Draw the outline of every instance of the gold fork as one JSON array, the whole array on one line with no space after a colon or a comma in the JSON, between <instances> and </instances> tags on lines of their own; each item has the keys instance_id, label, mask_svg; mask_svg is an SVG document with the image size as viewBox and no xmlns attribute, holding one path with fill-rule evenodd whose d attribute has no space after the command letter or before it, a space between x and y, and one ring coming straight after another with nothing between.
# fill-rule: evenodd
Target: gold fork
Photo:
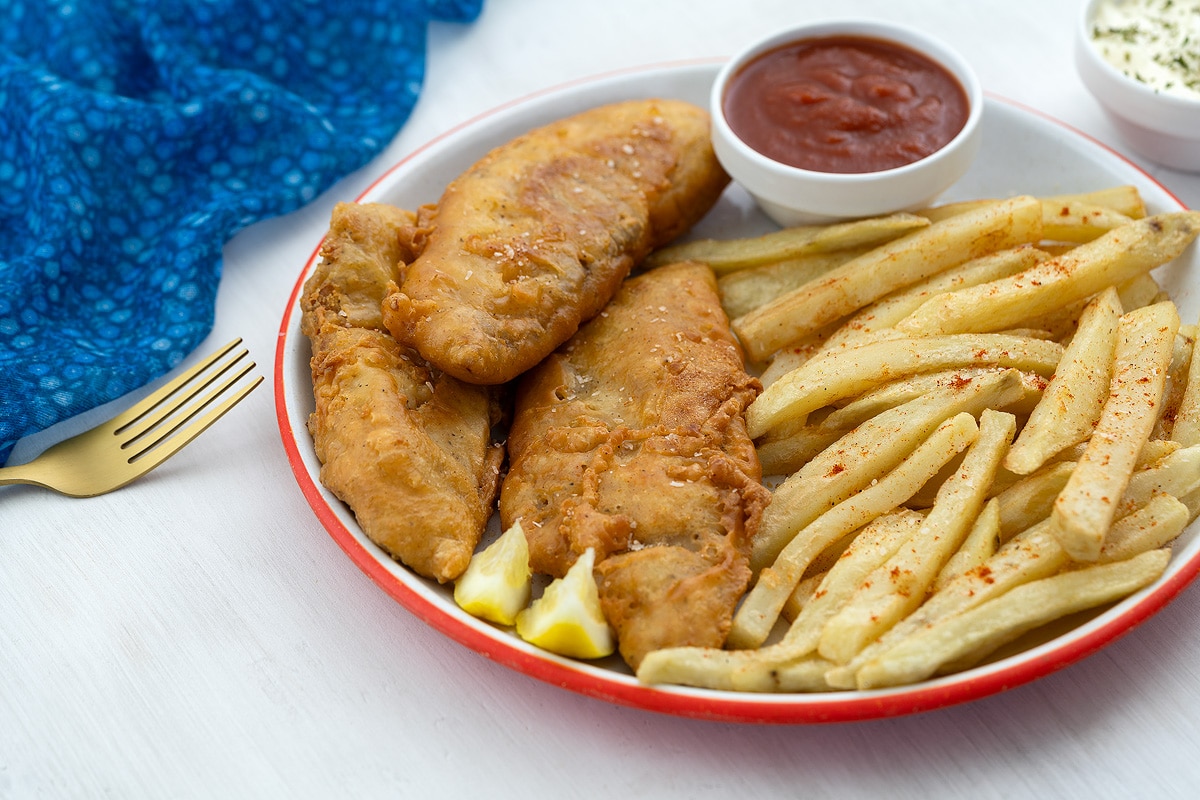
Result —
<instances>
[{"instance_id":1,"label":"gold fork","mask_svg":"<svg viewBox=\"0 0 1200 800\"><path fill-rule=\"evenodd\" d=\"M118 489L153 469L186 445L253 390L262 380L261 375L243 383L256 364L252 361L241 363L249 354L245 347L222 362L243 340L239 338L229 343L196 366L115 418L49 448L32 461L22 465L0 468L0 485L19 483L41 486L73 497L90 497Z\"/></svg>"}]
</instances>

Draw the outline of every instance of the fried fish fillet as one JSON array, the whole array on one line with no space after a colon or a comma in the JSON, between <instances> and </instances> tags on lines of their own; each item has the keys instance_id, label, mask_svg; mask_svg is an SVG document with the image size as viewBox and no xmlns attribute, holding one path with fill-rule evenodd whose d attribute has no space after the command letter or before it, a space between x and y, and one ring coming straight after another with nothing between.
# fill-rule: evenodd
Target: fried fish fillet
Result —
<instances>
[{"instance_id":1,"label":"fried fish fillet","mask_svg":"<svg viewBox=\"0 0 1200 800\"><path fill-rule=\"evenodd\" d=\"M542 360L605 306L629 272L650 250L678 236L710 210L729 180L712 153L707 112L676 100L637 100L599 107L533 131L495 149L447 187L432 216L428 244L384 305L384 322L396 339L417 349L432 364L465 381L492 385L510 381Z\"/></svg>"},{"instance_id":2,"label":"fried fish fillet","mask_svg":"<svg viewBox=\"0 0 1200 800\"><path fill-rule=\"evenodd\" d=\"M316 405L308 423L321 466L320 481L354 511L357 521L370 539L417 573L441 582L453 580L465 569L494 508L504 450L490 435L501 411L495 389L464 383L431 367L415 352L398 344L382 326L381 302L389 284L401 280L404 267L417 255L421 235L414 214L381 204L340 204L335 208L317 269L304 286L301 327L312 343L311 369Z\"/></svg>"},{"instance_id":3,"label":"fried fish fillet","mask_svg":"<svg viewBox=\"0 0 1200 800\"><path fill-rule=\"evenodd\" d=\"M722 647L736 604L749 583L748 553L770 493L761 485L761 470L742 415L761 387L744 369L743 355L719 303L714 276L708 266L683 263L648 272L627 281L607 309L519 382L509 442L510 468L501 490L500 511L505 528L520 520L529 540L532 569L559 577L589 547L597 552L596 576L606 617L616 631L621 655L634 668L649 650L678 645Z\"/></svg>"}]
</instances>

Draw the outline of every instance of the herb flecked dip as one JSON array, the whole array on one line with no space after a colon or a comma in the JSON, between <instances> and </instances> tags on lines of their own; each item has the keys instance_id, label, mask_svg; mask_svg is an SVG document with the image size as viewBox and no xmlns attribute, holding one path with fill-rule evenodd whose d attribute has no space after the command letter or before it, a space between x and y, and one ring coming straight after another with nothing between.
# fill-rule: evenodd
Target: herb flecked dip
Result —
<instances>
[{"instance_id":1,"label":"herb flecked dip","mask_svg":"<svg viewBox=\"0 0 1200 800\"><path fill-rule=\"evenodd\" d=\"M1111 0L1098 4L1092 26L1092 37L1100 54L1117 69L1159 93L1200 99L1200 0Z\"/></svg>"}]
</instances>

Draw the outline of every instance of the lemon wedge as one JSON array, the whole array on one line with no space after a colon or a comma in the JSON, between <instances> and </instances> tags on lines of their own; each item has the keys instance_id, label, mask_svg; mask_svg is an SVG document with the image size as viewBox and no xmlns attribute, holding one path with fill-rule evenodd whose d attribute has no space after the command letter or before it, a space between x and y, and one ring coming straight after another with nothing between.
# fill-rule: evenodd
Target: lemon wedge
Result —
<instances>
[{"instance_id":1,"label":"lemon wedge","mask_svg":"<svg viewBox=\"0 0 1200 800\"><path fill-rule=\"evenodd\" d=\"M473 556L464 572L455 583L454 599L461 608L475 617L506 625L513 625L518 613L527 606L531 593L531 575L528 544L519 520L487 547Z\"/></svg>"},{"instance_id":2,"label":"lemon wedge","mask_svg":"<svg viewBox=\"0 0 1200 800\"><path fill-rule=\"evenodd\" d=\"M516 629L521 638L530 643L559 654L584 659L601 658L615 651L615 639L602 611L593 572L595 553L590 547L572 566L564 576L551 582L546 588L542 596L516 616Z\"/></svg>"}]
</instances>

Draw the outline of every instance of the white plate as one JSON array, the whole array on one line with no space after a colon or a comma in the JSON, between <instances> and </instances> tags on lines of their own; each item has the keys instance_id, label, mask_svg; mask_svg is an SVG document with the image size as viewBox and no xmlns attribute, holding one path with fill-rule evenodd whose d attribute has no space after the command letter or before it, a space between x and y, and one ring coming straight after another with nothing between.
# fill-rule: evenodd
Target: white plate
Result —
<instances>
[{"instance_id":1,"label":"white plate","mask_svg":"<svg viewBox=\"0 0 1200 800\"><path fill-rule=\"evenodd\" d=\"M748 722L813 722L854 720L912 713L980 698L1039 678L1081 659L1125 633L1166 604L1200 572L1200 542L1192 525L1176 544L1167 572L1157 583L1052 640L972 670L906 687L887 690L765 695L642 685L614 658L597 665L562 658L526 644L510 632L472 618L454 604L450 589L420 578L391 559L364 536L350 511L318 483L319 466L305 423L313 408L308 341L299 331L301 287L318 260L315 252L297 282L282 322L275 366L277 414L283 440L300 487L323 525L356 564L400 603L439 631L483 655L540 680L610 702L689 717ZM600 104L637 97L677 97L703 106L719 63L707 61L632 70L559 87L489 112L435 139L390 169L359 198L412 208L438 199L445 185L492 147L534 127ZM1159 184L1115 152L1045 116L990 96L985 110L983 147L974 168L943 199L1078 192L1120 184L1137 185L1152 212L1181 209L1183 205ZM770 225L738 187L732 187L692 235L727 236L768 230ZM1200 309L1193 286L1198 257L1194 249L1155 275L1177 302L1185 320L1195 320Z\"/></svg>"}]
</instances>

